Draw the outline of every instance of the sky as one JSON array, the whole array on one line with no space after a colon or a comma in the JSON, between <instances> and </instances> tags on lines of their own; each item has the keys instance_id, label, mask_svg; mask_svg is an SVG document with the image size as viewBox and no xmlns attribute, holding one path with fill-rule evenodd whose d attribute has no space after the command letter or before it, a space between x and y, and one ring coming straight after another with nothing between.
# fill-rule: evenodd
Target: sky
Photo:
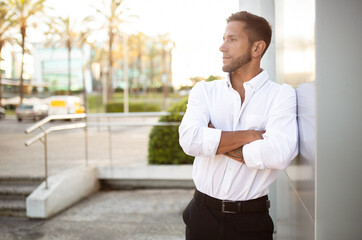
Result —
<instances>
[{"instance_id":1,"label":"sky","mask_svg":"<svg viewBox=\"0 0 362 240\"><path fill-rule=\"evenodd\" d=\"M224 74L221 69L222 65L222 56L218 49L222 43L222 39L226 23L226 18L232 13L238 11L239 0L124 0L122 4L129 9L131 13L140 17L134 22L126 28L129 33L141 31L148 35L155 35L169 32L172 40L176 43L173 53L173 82L175 86L186 85L190 77L216 75L223 76ZM47 3L55 9L57 13L64 15L77 16L85 15L93 10L89 5L99 6L103 0L48 0Z\"/></svg>"}]
</instances>

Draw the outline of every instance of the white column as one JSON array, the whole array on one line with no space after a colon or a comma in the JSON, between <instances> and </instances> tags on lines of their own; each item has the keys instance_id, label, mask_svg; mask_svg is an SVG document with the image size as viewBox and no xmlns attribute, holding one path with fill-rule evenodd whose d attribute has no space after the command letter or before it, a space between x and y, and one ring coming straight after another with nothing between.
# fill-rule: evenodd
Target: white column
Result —
<instances>
[{"instance_id":1,"label":"white column","mask_svg":"<svg viewBox=\"0 0 362 240\"><path fill-rule=\"evenodd\" d=\"M239 0L239 11L247 11L253 14L258 15L265 18L271 25L273 29L273 33L271 42L269 47L262 59L261 67L267 71L269 76L272 81L276 81L275 62L275 52L274 21L274 0L252 0L254 1L246 0ZM270 214L276 226L276 219L277 221L276 213L276 209L277 205L276 204L277 200L276 195L276 185L277 184L273 183L270 188L269 198L271 199L271 203Z\"/></svg>"}]
</instances>

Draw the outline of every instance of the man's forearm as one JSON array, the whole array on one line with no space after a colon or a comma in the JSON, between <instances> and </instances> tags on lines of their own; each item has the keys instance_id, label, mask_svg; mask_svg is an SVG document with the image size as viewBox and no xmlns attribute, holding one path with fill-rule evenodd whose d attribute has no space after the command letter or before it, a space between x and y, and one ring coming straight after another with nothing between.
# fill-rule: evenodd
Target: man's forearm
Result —
<instances>
[{"instance_id":1,"label":"man's forearm","mask_svg":"<svg viewBox=\"0 0 362 240\"><path fill-rule=\"evenodd\" d=\"M223 154L231 158L240 162L245 163L243 156L243 147L244 145L257 140L263 139L262 133L263 134L266 132L264 131L248 130L243 131L239 130L240 131L222 131L220 140L218 148L216 154ZM215 128L211 122L207 125L211 128Z\"/></svg>"},{"instance_id":2,"label":"man's forearm","mask_svg":"<svg viewBox=\"0 0 362 240\"><path fill-rule=\"evenodd\" d=\"M243 147L244 146L240 147L234 150L224 153L224 155L235 160L240 162L244 164L245 164L245 162L243 156Z\"/></svg>"},{"instance_id":3,"label":"man's forearm","mask_svg":"<svg viewBox=\"0 0 362 240\"><path fill-rule=\"evenodd\" d=\"M247 144L257 140L263 139L262 134L266 132L264 131L248 130L244 131L222 131L219 145L216 153L219 154L224 154L232 151L235 152L231 155L239 154L243 155L242 154L242 150L236 150Z\"/></svg>"},{"instance_id":4,"label":"man's forearm","mask_svg":"<svg viewBox=\"0 0 362 240\"><path fill-rule=\"evenodd\" d=\"M251 132L247 131L222 131L220 140L218 148L216 153L219 154L223 154L237 149L252 141Z\"/></svg>"}]
</instances>

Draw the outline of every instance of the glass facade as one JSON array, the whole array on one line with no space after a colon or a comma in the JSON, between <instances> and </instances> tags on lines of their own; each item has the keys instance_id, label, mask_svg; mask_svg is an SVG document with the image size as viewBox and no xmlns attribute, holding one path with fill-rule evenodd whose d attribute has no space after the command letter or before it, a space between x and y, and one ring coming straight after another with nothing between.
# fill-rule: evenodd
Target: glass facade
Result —
<instances>
[{"instance_id":1,"label":"glass facade","mask_svg":"<svg viewBox=\"0 0 362 240\"><path fill-rule=\"evenodd\" d=\"M62 59L48 59L42 61L42 77L44 82L48 83L51 91L58 90L68 90L68 60ZM82 69L82 59L75 59L71 61L71 66L70 70L71 80L71 90L79 90L83 89L82 76L83 78Z\"/></svg>"},{"instance_id":2,"label":"glass facade","mask_svg":"<svg viewBox=\"0 0 362 240\"><path fill-rule=\"evenodd\" d=\"M277 82L289 84L296 89L299 133L299 154L289 167L279 175L277 186L278 212L277 234L278 240L305 239L314 239L315 211L315 0L306 0L286 1L282 0L280 1L275 1L275 24L276 46L276 70Z\"/></svg>"}]
</instances>

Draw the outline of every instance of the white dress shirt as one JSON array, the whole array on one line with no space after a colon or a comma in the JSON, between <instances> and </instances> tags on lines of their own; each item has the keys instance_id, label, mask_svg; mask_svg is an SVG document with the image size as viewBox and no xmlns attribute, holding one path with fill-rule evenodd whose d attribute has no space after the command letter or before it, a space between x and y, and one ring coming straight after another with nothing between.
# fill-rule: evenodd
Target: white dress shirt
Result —
<instances>
[{"instance_id":1,"label":"white dress shirt","mask_svg":"<svg viewBox=\"0 0 362 240\"><path fill-rule=\"evenodd\" d=\"M229 76L223 80L217 80L210 82L200 82L195 85L190 93L186 112L179 128L180 144L186 154L195 156L192 175L196 187L199 191L216 198L227 200L250 200L269 194L269 186L277 177L278 169L285 169L298 152L298 133L296 117L296 97L295 90L290 86L285 84L281 85L269 80L267 72L263 70L260 74L244 84L245 92L245 100L242 105L239 93L232 88ZM243 154L246 165L221 154L216 155L222 131L251 130L266 130L262 139L244 145ZM207 127L210 121L216 129Z\"/></svg>"}]
</instances>

